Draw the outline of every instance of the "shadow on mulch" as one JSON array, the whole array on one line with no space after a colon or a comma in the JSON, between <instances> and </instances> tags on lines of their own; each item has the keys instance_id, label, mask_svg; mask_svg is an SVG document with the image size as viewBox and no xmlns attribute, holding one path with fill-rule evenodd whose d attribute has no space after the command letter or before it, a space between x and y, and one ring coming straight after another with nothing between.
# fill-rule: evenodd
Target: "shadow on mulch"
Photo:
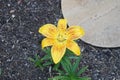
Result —
<instances>
[{"instance_id":1,"label":"shadow on mulch","mask_svg":"<svg viewBox=\"0 0 120 80\"><path fill-rule=\"evenodd\" d=\"M58 19L63 18L61 10L61 0L0 0L0 67L2 70L2 75L0 76L0 80L47 80L48 77L51 77L49 73L49 69L44 69L46 70L42 71L39 69L34 67L34 65L32 62L28 61L28 57L33 57L36 53L41 55L45 54L41 51L40 42L43 38L38 32L38 28L44 24L48 23L57 24ZM120 80L120 48L109 49L107 48L100 48L89 45L80 40L78 40L78 42L81 47L83 58L80 64L80 67L88 65L89 66L87 71L83 75L89 76L94 80ZM51 73L54 74L54 73L55 72Z\"/></svg>"}]
</instances>

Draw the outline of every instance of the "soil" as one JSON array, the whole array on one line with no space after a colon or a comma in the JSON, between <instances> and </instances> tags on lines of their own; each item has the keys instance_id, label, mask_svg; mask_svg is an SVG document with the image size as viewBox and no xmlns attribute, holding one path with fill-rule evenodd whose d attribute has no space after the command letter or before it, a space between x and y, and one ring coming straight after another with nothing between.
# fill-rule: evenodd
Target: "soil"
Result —
<instances>
[{"instance_id":1,"label":"soil","mask_svg":"<svg viewBox=\"0 0 120 80\"><path fill-rule=\"evenodd\" d=\"M38 31L39 27L47 23L51 23L57 25L57 21L61 18L63 18L63 16L61 10L61 0L0 0L0 67L2 70L2 75L0 75L0 80L46 80L50 77L51 77L56 73L54 72L49 73L49 67L42 71L38 68L35 67L33 63L28 60L29 57L33 57L36 54L43 55L44 53L41 49L40 42L43 38L43 36L38 33ZM94 80L120 80L120 48L102 48L93 46L84 42L80 40L78 40L79 45L80 45L83 57L81 62L80 63L80 68L83 66L89 66L88 69L83 75L89 76Z\"/></svg>"}]
</instances>

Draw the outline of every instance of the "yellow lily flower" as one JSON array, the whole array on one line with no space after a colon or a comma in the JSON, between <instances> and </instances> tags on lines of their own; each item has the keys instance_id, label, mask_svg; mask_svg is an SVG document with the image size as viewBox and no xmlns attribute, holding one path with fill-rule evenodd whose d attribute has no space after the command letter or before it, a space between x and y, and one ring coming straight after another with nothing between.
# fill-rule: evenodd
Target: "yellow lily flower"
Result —
<instances>
[{"instance_id":1,"label":"yellow lily flower","mask_svg":"<svg viewBox=\"0 0 120 80\"><path fill-rule=\"evenodd\" d=\"M75 40L82 37L84 35L84 31L83 28L82 28L79 26L72 26L68 28L67 27L67 23L66 19L60 19L58 22L57 28L56 26L52 24L48 24L44 25L39 28L39 33L43 34L46 38L43 39L41 45L42 43L42 48L49 46L52 46L51 51L51 55L54 62L56 64L61 60L65 53L66 49L67 48L73 52L74 54L79 55L80 55L80 48L76 42L73 40Z\"/></svg>"}]
</instances>

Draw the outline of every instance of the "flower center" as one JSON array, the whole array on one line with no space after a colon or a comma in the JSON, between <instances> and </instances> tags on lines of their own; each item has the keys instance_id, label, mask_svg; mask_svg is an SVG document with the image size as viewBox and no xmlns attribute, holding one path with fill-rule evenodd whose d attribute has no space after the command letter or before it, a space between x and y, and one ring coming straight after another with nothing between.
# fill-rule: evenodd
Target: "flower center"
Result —
<instances>
[{"instance_id":1,"label":"flower center","mask_svg":"<svg viewBox=\"0 0 120 80\"><path fill-rule=\"evenodd\" d=\"M59 33L57 37L57 40L60 42L64 42L67 38L66 39L66 34L61 34Z\"/></svg>"}]
</instances>

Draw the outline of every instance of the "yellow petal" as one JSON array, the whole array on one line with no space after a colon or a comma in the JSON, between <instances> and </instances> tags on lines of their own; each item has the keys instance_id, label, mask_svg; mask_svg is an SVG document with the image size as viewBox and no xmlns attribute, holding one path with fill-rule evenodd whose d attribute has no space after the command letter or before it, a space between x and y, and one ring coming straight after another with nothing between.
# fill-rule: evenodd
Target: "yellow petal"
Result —
<instances>
[{"instance_id":1,"label":"yellow petal","mask_svg":"<svg viewBox=\"0 0 120 80\"><path fill-rule=\"evenodd\" d=\"M66 46L59 43L57 43L53 45L51 50L51 54L54 62L56 64L61 60L64 55L66 50Z\"/></svg>"},{"instance_id":2,"label":"yellow petal","mask_svg":"<svg viewBox=\"0 0 120 80\"><path fill-rule=\"evenodd\" d=\"M59 31L65 31L67 27L67 20L65 19L61 19L58 21L58 25L57 26Z\"/></svg>"},{"instance_id":3,"label":"yellow petal","mask_svg":"<svg viewBox=\"0 0 120 80\"><path fill-rule=\"evenodd\" d=\"M42 40L42 49L45 47L50 46L54 44L54 40L50 38L46 38Z\"/></svg>"},{"instance_id":4,"label":"yellow petal","mask_svg":"<svg viewBox=\"0 0 120 80\"><path fill-rule=\"evenodd\" d=\"M43 26L39 28L39 33L40 33L49 38L53 38L56 34L57 33L57 29L55 25L51 24L45 24L47 25L43 25Z\"/></svg>"},{"instance_id":5,"label":"yellow petal","mask_svg":"<svg viewBox=\"0 0 120 80\"><path fill-rule=\"evenodd\" d=\"M72 41L68 41L67 44L67 48L73 52L74 54L79 55L80 55L80 48L76 42Z\"/></svg>"},{"instance_id":6,"label":"yellow petal","mask_svg":"<svg viewBox=\"0 0 120 80\"><path fill-rule=\"evenodd\" d=\"M67 31L68 37L70 39L75 40L82 37L85 33L83 28L79 26L73 26L69 27Z\"/></svg>"}]
</instances>

